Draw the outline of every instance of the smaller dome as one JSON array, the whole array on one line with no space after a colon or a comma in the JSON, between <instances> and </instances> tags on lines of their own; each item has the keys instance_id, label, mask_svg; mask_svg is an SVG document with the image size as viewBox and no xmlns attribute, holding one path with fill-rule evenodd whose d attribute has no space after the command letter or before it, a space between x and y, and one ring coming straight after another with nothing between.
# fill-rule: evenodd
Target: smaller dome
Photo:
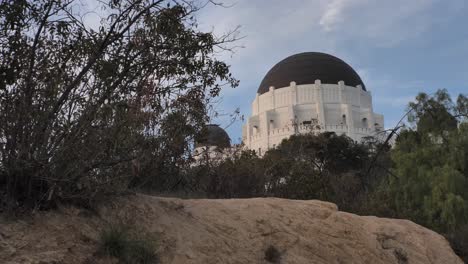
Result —
<instances>
[{"instance_id":1,"label":"smaller dome","mask_svg":"<svg viewBox=\"0 0 468 264\"><path fill-rule=\"evenodd\" d=\"M201 130L200 134L196 137L195 142L195 147L214 146L221 148L225 148L230 147L230 138L225 130L215 124L208 124Z\"/></svg>"}]
</instances>

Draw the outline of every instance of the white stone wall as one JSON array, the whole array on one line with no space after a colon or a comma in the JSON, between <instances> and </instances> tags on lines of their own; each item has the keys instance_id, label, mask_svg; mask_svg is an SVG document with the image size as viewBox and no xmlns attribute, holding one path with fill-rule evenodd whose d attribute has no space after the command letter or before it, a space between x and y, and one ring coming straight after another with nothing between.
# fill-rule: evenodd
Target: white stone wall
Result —
<instances>
[{"instance_id":1,"label":"white stone wall","mask_svg":"<svg viewBox=\"0 0 468 264\"><path fill-rule=\"evenodd\" d=\"M287 87L276 89L271 86L268 93L258 94L252 103L252 115L247 121L243 128L243 142L247 148L255 150L262 156L266 150L276 147L284 139L296 133L319 132L332 131L338 134L344 134L359 142L364 136L371 136L384 127L384 115L373 113L371 93L359 87L346 86L342 80L337 84L321 84L320 80L316 80L314 84L296 85L294 81Z\"/></svg>"},{"instance_id":2,"label":"white stone wall","mask_svg":"<svg viewBox=\"0 0 468 264\"><path fill-rule=\"evenodd\" d=\"M229 158L233 158L241 154L242 150L244 149L244 145L235 145L228 147L224 148L220 148L216 146L204 146L195 148L193 153L192 153L194 161L191 165L194 166L205 164L208 162L211 164L216 164L224 160Z\"/></svg>"}]
</instances>

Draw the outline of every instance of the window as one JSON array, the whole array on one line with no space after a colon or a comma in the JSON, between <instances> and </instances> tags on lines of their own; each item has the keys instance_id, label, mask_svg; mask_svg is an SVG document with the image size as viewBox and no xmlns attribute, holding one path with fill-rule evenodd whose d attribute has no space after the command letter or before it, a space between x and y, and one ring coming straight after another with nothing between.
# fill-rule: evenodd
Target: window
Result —
<instances>
[{"instance_id":1,"label":"window","mask_svg":"<svg viewBox=\"0 0 468 264\"><path fill-rule=\"evenodd\" d=\"M261 156L262 155L261 152L261 148L259 148L258 151L258 155Z\"/></svg>"},{"instance_id":2,"label":"window","mask_svg":"<svg viewBox=\"0 0 468 264\"><path fill-rule=\"evenodd\" d=\"M381 129L379 123L376 123L374 124L376 131L380 131Z\"/></svg>"},{"instance_id":3,"label":"window","mask_svg":"<svg viewBox=\"0 0 468 264\"><path fill-rule=\"evenodd\" d=\"M346 125L347 124L346 121L346 116L344 113L342 116L342 122L341 123L342 125Z\"/></svg>"},{"instance_id":4,"label":"window","mask_svg":"<svg viewBox=\"0 0 468 264\"><path fill-rule=\"evenodd\" d=\"M367 118L363 118L362 121L362 125L365 129L366 128L368 127L368 123Z\"/></svg>"}]
</instances>

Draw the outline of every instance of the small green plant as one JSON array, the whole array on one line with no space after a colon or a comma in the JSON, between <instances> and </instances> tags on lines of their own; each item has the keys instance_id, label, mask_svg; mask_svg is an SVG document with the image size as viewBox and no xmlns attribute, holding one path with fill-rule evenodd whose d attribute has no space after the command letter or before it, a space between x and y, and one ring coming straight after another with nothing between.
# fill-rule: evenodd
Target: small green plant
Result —
<instances>
[{"instance_id":1,"label":"small green plant","mask_svg":"<svg viewBox=\"0 0 468 264\"><path fill-rule=\"evenodd\" d=\"M126 262L130 264L154 264L159 263L159 259L158 255L154 251L155 247L153 241L147 240L142 240L138 241L132 241L129 246L128 250L129 254L128 254Z\"/></svg>"},{"instance_id":2,"label":"small green plant","mask_svg":"<svg viewBox=\"0 0 468 264\"><path fill-rule=\"evenodd\" d=\"M99 253L117 258L121 264L154 264L159 263L159 258L155 251L155 245L154 240L146 238L137 237L130 227L122 225L118 225L116 226L112 226L102 231L100 235L100 244Z\"/></svg>"},{"instance_id":3,"label":"small green plant","mask_svg":"<svg viewBox=\"0 0 468 264\"><path fill-rule=\"evenodd\" d=\"M271 263L275 263L276 264L280 263L281 257L281 252L275 247L271 245L265 250L265 260Z\"/></svg>"},{"instance_id":4,"label":"small green plant","mask_svg":"<svg viewBox=\"0 0 468 264\"><path fill-rule=\"evenodd\" d=\"M399 248L398 248L394 250L394 254L397 259L398 263L399 264L407 264L408 262L408 258L407 253L403 250Z\"/></svg>"},{"instance_id":5,"label":"small green plant","mask_svg":"<svg viewBox=\"0 0 468 264\"><path fill-rule=\"evenodd\" d=\"M127 228L122 226L111 226L111 227L102 231L100 235L100 242L101 244L100 248L100 252L106 255L115 257L119 258L123 253L128 246L129 240L130 240Z\"/></svg>"}]
</instances>

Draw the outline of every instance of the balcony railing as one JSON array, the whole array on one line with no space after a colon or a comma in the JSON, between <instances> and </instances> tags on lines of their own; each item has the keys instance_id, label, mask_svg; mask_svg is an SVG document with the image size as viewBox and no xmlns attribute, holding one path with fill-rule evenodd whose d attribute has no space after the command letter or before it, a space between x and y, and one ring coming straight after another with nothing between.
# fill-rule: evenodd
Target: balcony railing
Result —
<instances>
[{"instance_id":1,"label":"balcony railing","mask_svg":"<svg viewBox=\"0 0 468 264\"><path fill-rule=\"evenodd\" d=\"M348 126L340 124L335 125L331 124L323 126L313 125L305 125L301 124L296 126L292 125L288 125L281 128L274 128L269 131L269 136L288 136L293 134L296 132L301 134L310 132L321 133L326 131L330 131L340 133L346 133L350 132L360 134L364 134L368 135L374 133L375 130L368 128L364 128L358 127L353 129L353 131L348 131ZM250 137L251 141L255 141L261 139L262 139L262 133L257 133Z\"/></svg>"}]
</instances>

